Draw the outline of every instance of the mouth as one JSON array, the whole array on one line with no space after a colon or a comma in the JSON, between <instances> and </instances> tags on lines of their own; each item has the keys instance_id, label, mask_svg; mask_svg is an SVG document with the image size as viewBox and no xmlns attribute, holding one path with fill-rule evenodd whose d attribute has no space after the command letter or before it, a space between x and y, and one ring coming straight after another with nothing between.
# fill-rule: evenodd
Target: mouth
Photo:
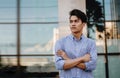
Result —
<instances>
[{"instance_id":1,"label":"mouth","mask_svg":"<svg viewBox=\"0 0 120 78\"><path fill-rule=\"evenodd\" d=\"M76 27L71 27L71 29L76 29Z\"/></svg>"}]
</instances>

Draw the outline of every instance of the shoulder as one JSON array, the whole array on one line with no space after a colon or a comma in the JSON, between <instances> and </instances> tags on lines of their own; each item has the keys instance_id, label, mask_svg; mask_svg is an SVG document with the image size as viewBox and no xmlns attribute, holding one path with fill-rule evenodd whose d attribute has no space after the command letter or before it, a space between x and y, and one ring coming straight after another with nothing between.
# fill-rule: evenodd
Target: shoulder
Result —
<instances>
[{"instance_id":1,"label":"shoulder","mask_svg":"<svg viewBox=\"0 0 120 78\"><path fill-rule=\"evenodd\" d=\"M91 44L95 44L95 40L87 37L85 37L86 42L90 43Z\"/></svg>"},{"instance_id":2,"label":"shoulder","mask_svg":"<svg viewBox=\"0 0 120 78\"><path fill-rule=\"evenodd\" d=\"M66 36L61 38L56 41L59 42L61 43L64 42L69 39L70 39L70 35L68 35Z\"/></svg>"},{"instance_id":3,"label":"shoulder","mask_svg":"<svg viewBox=\"0 0 120 78\"><path fill-rule=\"evenodd\" d=\"M90 42L94 43L96 41L94 39L88 38L87 38Z\"/></svg>"}]
</instances>

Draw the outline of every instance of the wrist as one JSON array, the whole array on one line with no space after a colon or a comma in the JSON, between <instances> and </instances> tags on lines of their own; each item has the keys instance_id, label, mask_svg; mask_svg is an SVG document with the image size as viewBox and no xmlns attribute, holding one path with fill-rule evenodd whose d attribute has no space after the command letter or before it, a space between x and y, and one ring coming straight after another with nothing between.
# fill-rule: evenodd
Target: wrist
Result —
<instances>
[{"instance_id":1,"label":"wrist","mask_svg":"<svg viewBox=\"0 0 120 78\"><path fill-rule=\"evenodd\" d=\"M82 63L84 62L84 58L82 57L79 58L81 64Z\"/></svg>"},{"instance_id":2,"label":"wrist","mask_svg":"<svg viewBox=\"0 0 120 78\"><path fill-rule=\"evenodd\" d=\"M66 60L70 60L70 58L69 57L65 57L62 59Z\"/></svg>"}]
</instances>

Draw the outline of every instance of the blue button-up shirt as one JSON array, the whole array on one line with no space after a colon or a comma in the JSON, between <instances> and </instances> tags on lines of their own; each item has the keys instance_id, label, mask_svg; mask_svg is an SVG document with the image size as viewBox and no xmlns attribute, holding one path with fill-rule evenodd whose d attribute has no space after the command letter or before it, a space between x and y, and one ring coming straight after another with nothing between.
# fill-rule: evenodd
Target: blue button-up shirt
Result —
<instances>
[{"instance_id":1,"label":"blue button-up shirt","mask_svg":"<svg viewBox=\"0 0 120 78\"><path fill-rule=\"evenodd\" d=\"M91 58L89 62L85 62L86 68L85 70L79 69L81 68L74 67L70 69L66 70L63 69L63 64L64 66L65 61L62 57L58 56L55 53L55 63L56 67L59 71L59 74L60 78L93 78L93 76L92 71L96 68L97 54L95 41L86 37L83 34L79 40L77 40L72 34L67 36L63 38L62 38L56 42L55 48L55 52L59 51L57 50L62 50L66 52L67 56L72 59L84 56L85 54L89 53L91 57L89 58Z\"/></svg>"}]
</instances>

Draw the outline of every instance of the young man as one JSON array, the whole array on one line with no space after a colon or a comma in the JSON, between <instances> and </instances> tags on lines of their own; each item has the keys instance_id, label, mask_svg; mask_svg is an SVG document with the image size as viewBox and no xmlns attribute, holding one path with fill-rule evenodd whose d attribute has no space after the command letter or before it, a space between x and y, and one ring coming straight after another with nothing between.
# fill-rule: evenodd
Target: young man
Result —
<instances>
[{"instance_id":1,"label":"young man","mask_svg":"<svg viewBox=\"0 0 120 78\"><path fill-rule=\"evenodd\" d=\"M81 11L77 9L75 9L70 12L70 16L69 18L70 24L71 34L63 38L62 38L56 42L55 49L56 54L55 57L55 63L56 67L59 71L59 74L60 78L93 78L93 76L92 71L96 68L97 54L95 41L86 37L82 34L82 31L87 21L87 18L85 14Z\"/></svg>"}]
</instances>

